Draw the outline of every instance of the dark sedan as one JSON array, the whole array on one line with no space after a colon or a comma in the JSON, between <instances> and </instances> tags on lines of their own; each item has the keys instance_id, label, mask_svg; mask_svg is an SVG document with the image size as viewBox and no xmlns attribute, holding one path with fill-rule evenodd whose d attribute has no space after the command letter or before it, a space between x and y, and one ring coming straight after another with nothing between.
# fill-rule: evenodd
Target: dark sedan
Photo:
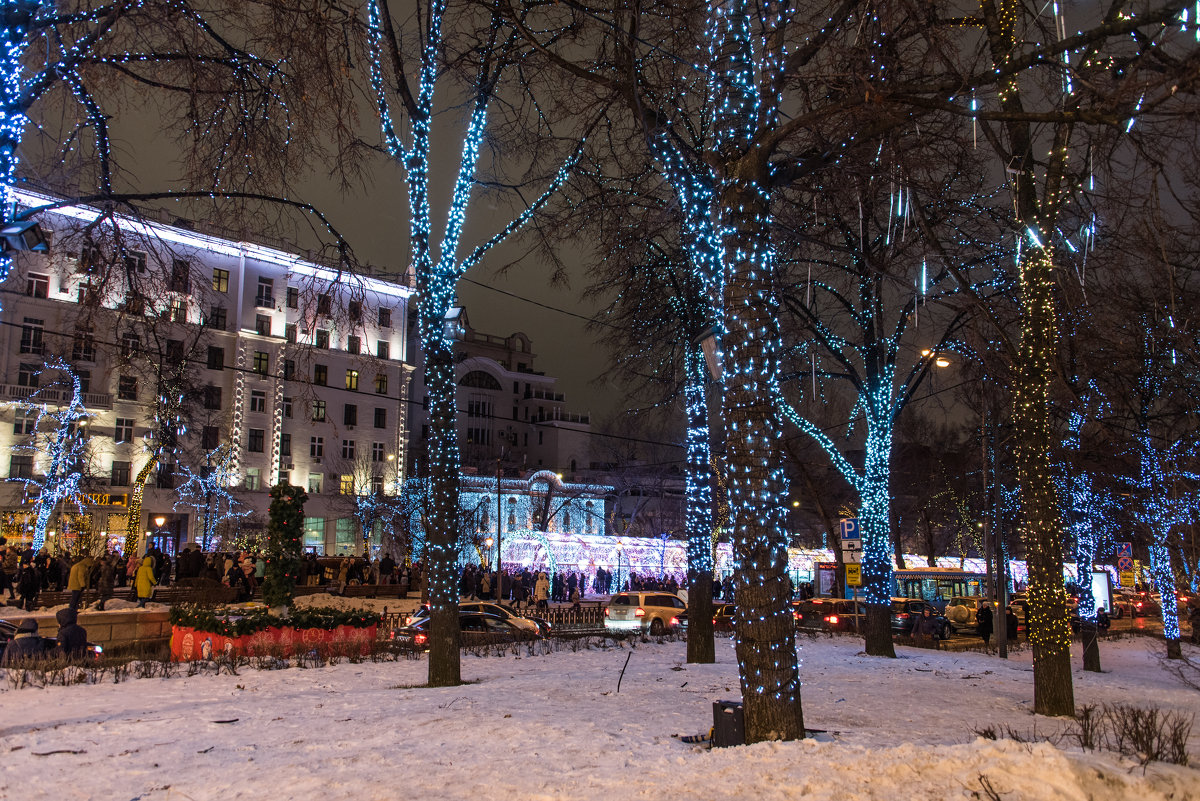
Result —
<instances>
[{"instance_id":1,"label":"dark sedan","mask_svg":"<svg viewBox=\"0 0 1200 801\"><path fill-rule=\"evenodd\" d=\"M891 603L891 627L893 634L907 636L911 635L916 618L920 617L926 608L930 609L937 624L936 635L940 640L948 639L954 632L952 624L931 604L921 599L905 598L892 598Z\"/></svg>"},{"instance_id":2,"label":"dark sedan","mask_svg":"<svg viewBox=\"0 0 1200 801\"><path fill-rule=\"evenodd\" d=\"M461 611L459 615L460 631L460 644L464 646L474 646L496 644L539 639L540 635L522 628L499 616L481 612ZM411 619L410 623L404 627L393 630L391 636L392 640L402 645L406 645L418 650L428 650L431 617L427 615Z\"/></svg>"}]
</instances>

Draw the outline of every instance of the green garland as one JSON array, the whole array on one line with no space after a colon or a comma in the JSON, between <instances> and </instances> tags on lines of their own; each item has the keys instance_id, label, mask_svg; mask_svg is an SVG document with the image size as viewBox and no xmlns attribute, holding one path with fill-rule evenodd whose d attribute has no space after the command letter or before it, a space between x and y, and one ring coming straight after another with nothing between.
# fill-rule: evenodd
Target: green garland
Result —
<instances>
[{"instance_id":1,"label":"green garland","mask_svg":"<svg viewBox=\"0 0 1200 801\"><path fill-rule=\"evenodd\" d=\"M357 628L367 628L382 624L382 617L376 613L359 610L341 610L333 608L314 608L294 609L289 618L279 618L272 615L265 609L212 608L186 604L173 606L170 610L169 618L172 625L232 637L250 635L273 627L283 628L332 630L342 626Z\"/></svg>"}]
</instances>

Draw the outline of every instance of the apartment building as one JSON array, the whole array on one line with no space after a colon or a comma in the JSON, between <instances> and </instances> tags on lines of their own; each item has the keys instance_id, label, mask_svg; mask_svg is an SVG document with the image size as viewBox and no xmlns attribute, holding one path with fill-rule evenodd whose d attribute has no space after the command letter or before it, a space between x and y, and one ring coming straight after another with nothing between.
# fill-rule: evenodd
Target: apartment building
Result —
<instances>
[{"instance_id":1,"label":"apartment building","mask_svg":"<svg viewBox=\"0 0 1200 801\"><path fill-rule=\"evenodd\" d=\"M123 546L140 477L145 487L136 529L169 553L202 539L226 496L244 513L221 522L224 546L263 538L270 486L283 480L307 489L305 547L319 553L361 553L381 536L382 520L363 533L361 507L396 495L404 479L411 371L406 334L411 280L383 278L377 270L350 272L315 257L247 241L248 237L154 214L122 215L71 204L35 214L51 243L49 254L21 252L0 290L0 392L7 424L0 425L0 448L13 455L0 468L10 479L35 478L47 470L46 433L27 404L32 397L44 409L69 401L60 371L43 369L48 359L62 358L79 378L88 418L77 430L86 443L86 466L80 488L53 519L48 544L70 549L85 539ZM0 481L0 534L17 543L29 539L36 488ZM21 189L15 196L24 209L54 205L57 198Z\"/></svg>"},{"instance_id":2,"label":"apartment building","mask_svg":"<svg viewBox=\"0 0 1200 801\"><path fill-rule=\"evenodd\" d=\"M565 394L556 391L557 379L535 369L535 357L528 336L520 332L503 337L480 332L471 327L465 310L458 309L458 338L455 342L459 447L464 469L493 473L498 458L506 472L516 475L544 469L569 475L588 469L591 456L590 416L567 411ZM428 435L427 398L421 379L423 374L419 362L413 376L412 397L422 403L413 409L411 434L414 461L419 462ZM419 361L419 350L413 351Z\"/></svg>"}]
</instances>

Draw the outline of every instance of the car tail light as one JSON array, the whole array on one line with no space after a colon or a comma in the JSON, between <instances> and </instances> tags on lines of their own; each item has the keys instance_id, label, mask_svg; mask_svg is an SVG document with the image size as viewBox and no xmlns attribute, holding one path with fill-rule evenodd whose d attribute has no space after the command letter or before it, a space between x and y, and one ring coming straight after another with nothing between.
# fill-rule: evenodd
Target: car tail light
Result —
<instances>
[{"instance_id":1,"label":"car tail light","mask_svg":"<svg viewBox=\"0 0 1200 801\"><path fill-rule=\"evenodd\" d=\"M911 616L907 613L901 613L898 615L898 619L902 620L906 620Z\"/></svg>"},{"instance_id":2,"label":"car tail light","mask_svg":"<svg viewBox=\"0 0 1200 801\"><path fill-rule=\"evenodd\" d=\"M825 618L826 622L830 623L832 625L837 625L839 621L838 615L830 615Z\"/></svg>"},{"instance_id":3,"label":"car tail light","mask_svg":"<svg viewBox=\"0 0 1200 801\"><path fill-rule=\"evenodd\" d=\"M803 615L799 612L794 610L793 614L795 620L801 620L803 619Z\"/></svg>"},{"instance_id":4,"label":"car tail light","mask_svg":"<svg viewBox=\"0 0 1200 801\"><path fill-rule=\"evenodd\" d=\"M1135 606L1140 609L1144 605L1140 602L1136 602Z\"/></svg>"},{"instance_id":5,"label":"car tail light","mask_svg":"<svg viewBox=\"0 0 1200 801\"><path fill-rule=\"evenodd\" d=\"M672 617L668 625L674 627L679 625L679 622L677 617Z\"/></svg>"},{"instance_id":6,"label":"car tail light","mask_svg":"<svg viewBox=\"0 0 1200 801\"><path fill-rule=\"evenodd\" d=\"M428 641L428 636L423 633L417 633L414 638L414 642L418 645L425 645Z\"/></svg>"},{"instance_id":7,"label":"car tail light","mask_svg":"<svg viewBox=\"0 0 1200 801\"><path fill-rule=\"evenodd\" d=\"M645 613L644 608L638 607L635 611L635 617L644 617Z\"/></svg>"},{"instance_id":8,"label":"car tail light","mask_svg":"<svg viewBox=\"0 0 1200 801\"><path fill-rule=\"evenodd\" d=\"M604 610L604 615L606 618L609 617L609 609L606 607Z\"/></svg>"},{"instance_id":9,"label":"car tail light","mask_svg":"<svg viewBox=\"0 0 1200 801\"><path fill-rule=\"evenodd\" d=\"M717 619L715 616L713 619L713 624L715 625L717 623Z\"/></svg>"}]
</instances>

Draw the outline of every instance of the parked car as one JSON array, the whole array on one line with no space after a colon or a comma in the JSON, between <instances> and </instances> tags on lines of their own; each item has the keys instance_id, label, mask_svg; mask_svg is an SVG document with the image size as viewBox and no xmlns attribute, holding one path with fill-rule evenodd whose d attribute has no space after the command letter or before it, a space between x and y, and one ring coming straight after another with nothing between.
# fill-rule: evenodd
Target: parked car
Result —
<instances>
[{"instance_id":1,"label":"parked car","mask_svg":"<svg viewBox=\"0 0 1200 801\"><path fill-rule=\"evenodd\" d=\"M540 635L517 625L511 620L487 613L472 611L460 611L459 616L461 645L472 646L537 639ZM392 631L391 638L395 642L412 647L418 650L427 650L429 646L429 630L431 623L431 617L427 614L423 616L411 618L412 622L405 626Z\"/></svg>"},{"instance_id":2,"label":"parked car","mask_svg":"<svg viewBox=\"0 0 1200 801\"><path fill-rule=\"evenodd\" d=\"M686 603L676 595L659 591L631 591L618 593L612 596L604 612L606 630L640 630L656 635L661 635L680 626L677 616L686 610Z\"/></svg>"},{"instance_id":3,"label":"parked car","mask_svg":"<svg viewBox=\"0 0 1200 801\"><path fill-rule=\"evenodd\" d=\"M0 658L7 647L9 641L15 637L19 623L7 620L0 620ZM49 658L54 658L54 652L57 647L57 640L53 637L41 637L44 654ZM103 654L103 646L89 641L86 645L87 657L91 659L97 659Z\"/></svg>"},{"instance_id":4,"label":"parked car","mask_svg":"<svg viewBox=\"0 0 1200 801\"><path fill-rule=\"evenodd\" d=\"M1132 607L1131 613L1133 617L1139 617L1160 616L1162 612L1160 602L1148 592L1134 592L1130 598Z\"/></svg>"},{"instance_id":5,"label":"parked car","mask_svg":"<svg viewBox=\"0 0 1200 801\"><path fill-rule=\"evenodd\" d=\"M954 627L932 604L921 599L907 598L891 598L891 626L893 634L910 635L916 617L920 617L924 609L929 608L938 624L937 635L939 639L948 639L954 632Z\"/></svg>"},{"instance_id":6,"label":"parked car","mask_svg":"<svg viewBox=\"0 0 1200 801\"><path fill-rule=\"evenodd\" d=\"M482 612L495 615L500 618L509 621L515 626L535 634L545 635L549 633L552 625L544 619L528 616L523 616L506 604L500 604L493 602L472 602L468 601L459 603L460 611ZM424 604L405 620L406 625L412 625L423 619L429 618L430 608L428 604Z\"/></svg>"},{"instance_id":7,"label":"parked car","mask_svg":"<svg viewBox=\"0 0 1200 801\"><path fill-rule=\"evenodd\" d=\"M792 602L793 616L797 630L820 631L864 631L866 612L865 602L833 598L814 598L803 601Z\"/></svg>"},{"instance_id":8,"label":"parked car","mask_svg":"<svg viewBox=\"0 0 1200 801\"><path fill-rule=\"evenodd\" d=\"M732 632L733 630L735 618L735 608L734 604L728 603L723 604L718 604L714 606L713 626L715 631Z\"/></svg>"},{"instance_id":9,"label":"parked car","mask_svg":"<svg viewBox=\"0 0 1200 801\"><path fill-rule=\"evenodd\" d=\"M944 616L958 629L976 627L978 611L986 599L979 596L958 596L949 598L944 611Z\"/></svg>"}]
</instances>

